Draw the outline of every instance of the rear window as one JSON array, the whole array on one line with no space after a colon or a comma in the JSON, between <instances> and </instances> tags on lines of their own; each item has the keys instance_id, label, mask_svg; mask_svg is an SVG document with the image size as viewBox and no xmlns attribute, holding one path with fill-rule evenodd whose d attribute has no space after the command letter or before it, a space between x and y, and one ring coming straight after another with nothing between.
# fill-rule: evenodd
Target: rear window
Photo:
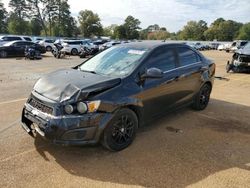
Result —
<instances>
[{"instance_id":1,"label":"rear window","mask_svg":"<svg viewBox=\"0 0 250 188\"><path fill-rule=\"evenodd\" d=\"M184 47L181 47L177 48L177 49L179 56L180 66L185 66L199 62L200 60L199 56L193 51L191 49Z\"/></svg>"}]
</instances>

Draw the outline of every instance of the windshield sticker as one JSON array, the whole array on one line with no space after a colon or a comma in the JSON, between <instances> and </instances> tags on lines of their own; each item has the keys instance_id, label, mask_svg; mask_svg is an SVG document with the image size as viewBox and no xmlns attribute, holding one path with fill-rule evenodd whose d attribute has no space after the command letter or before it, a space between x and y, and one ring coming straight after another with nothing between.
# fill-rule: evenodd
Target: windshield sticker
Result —
<instances>
[{"instance_id":1,"label":"windshield sticker","mask_svg":"<svg viewBox=\"0 0 250 188\"><path fill-rule=\"evenodd\" d=\"M129 50L128 53L129 54L142 55L146 52L142 50Z\"/></svg>"}]
</instances>

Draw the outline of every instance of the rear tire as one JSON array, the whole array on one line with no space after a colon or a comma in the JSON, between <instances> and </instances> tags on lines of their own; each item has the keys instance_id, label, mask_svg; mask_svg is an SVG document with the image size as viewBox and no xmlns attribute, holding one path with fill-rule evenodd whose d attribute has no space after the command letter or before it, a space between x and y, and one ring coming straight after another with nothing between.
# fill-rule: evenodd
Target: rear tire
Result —
<instances>
[{"instance_id":1,"label":"rear tire","mask_svg":"<svg viewBox=\"0 0 250 188\"><path fill-rule=\"evenodd\" d=\"M212 88L210 84L204 84L200 89L200 90L196 96L195 96L193 105L192 106L193 109L196 110L201 111L199 110L204 110L207 106L209 102L210 98L210 96Z\"/></svg>"},{"instance_id":2,"label":"rear tire","mask_svg":"<svg viewBox=\"0 0 250 188\"><path fill-rule=\"evenodd\" d=\"M230 62L227 62L226 68L226 72L229 73L230 71L231 69L232 71L233 66L234 65L230 64Z\"/></svg>"},{"instance_id":3,"label":"rear tire","mask_svg":"<svg viewBox=\"0 0 250 188\"><path fill-rule=\"evenodd\" d=\"M78 50L74 48L71 50L71 54L74 55L78 55Z\"/></svg>"},{"instance_id":4,"label":"rear tire","mask_svg":"<svg viewBox=\"0 0 250 188\"><path fill-rule=\"evenodd\" d=\"M47 46L46 49L46 51L50 52L51 50L52 52L52 47L51 46Z\"/></svg>"},{"instance_id":5,"label":"rear tire","mask_svg":"<svg viewBox=\"0 0 250 188\"><path fill-rule=\"evenodd\" d=\"M124 149L128 147L133 141L136 135L136 131L138 126L138 119L136 115L132 110L124 108L124 109L119 110L108 124L103 133L102 144L103 146L109 150L114 151L119 151Z\"/></svg>"}]
</instances>

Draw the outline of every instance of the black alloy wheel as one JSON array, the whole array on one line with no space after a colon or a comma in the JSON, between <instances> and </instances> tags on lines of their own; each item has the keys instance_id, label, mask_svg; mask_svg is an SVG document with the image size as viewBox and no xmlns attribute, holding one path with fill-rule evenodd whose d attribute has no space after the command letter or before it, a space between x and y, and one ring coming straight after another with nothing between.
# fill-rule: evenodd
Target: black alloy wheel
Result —
<instances>
[{"instance_id":1,"label":"black alloy wheel","mask_svg":"<svg viewBox=\"0 0 250 188\"><path fill-rule=\"evenodd\" d=\"M136 114L132 111L128 109L121 109L116 113L114 117L110 122L107 127L104 131L103 138L103 145L108 149L112 151L119 151L126 148L127 147L132 143L134 139L136 134L136 130L138 126L138 120Z\"/></svg>"},{"instance_id":2,"label":"black alloy wheel","mask_svg":"<svg viewBox=\"0 0 250 188\"><path fill-rule=\"evenodd\" d=\"M211 86L208 84L206 84L202 86L199 92L196 96L194 100L193 107L192 105L193 109L198 110L204 110L207 106L209 102L210 98L211 90Z\"/></svg>"}]
</instances>

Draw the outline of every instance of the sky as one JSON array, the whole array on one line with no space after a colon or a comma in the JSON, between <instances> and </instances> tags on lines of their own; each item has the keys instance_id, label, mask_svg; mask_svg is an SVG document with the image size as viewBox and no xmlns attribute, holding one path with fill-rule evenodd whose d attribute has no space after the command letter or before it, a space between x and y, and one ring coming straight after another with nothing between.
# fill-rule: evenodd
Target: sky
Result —
<instances>
[{"instance_id":1,"label":"sky","mask_svg":"<svg viewBox=\"0 0 250 188\"><path fill-rule=\"evenodd\" d=\"M77 17L79 12L79 11L87 9L91 10L99 15L103 26L108 26L112 24L122 24L127 16L131 15L141 21L140 28L146 28L150 25L157 24L161 27L166 27L168 31L175 32L182 29L183 27L188 21L193 20L197 21L202 20L206 21L210 25L216 18L222 17L227 20L229 19L244 23L250 22L250 0L176 0L68 0L71 10L73 16ZM8 10L8 4L9 0L2 0Z\"/></svg>"}]
</instances>

